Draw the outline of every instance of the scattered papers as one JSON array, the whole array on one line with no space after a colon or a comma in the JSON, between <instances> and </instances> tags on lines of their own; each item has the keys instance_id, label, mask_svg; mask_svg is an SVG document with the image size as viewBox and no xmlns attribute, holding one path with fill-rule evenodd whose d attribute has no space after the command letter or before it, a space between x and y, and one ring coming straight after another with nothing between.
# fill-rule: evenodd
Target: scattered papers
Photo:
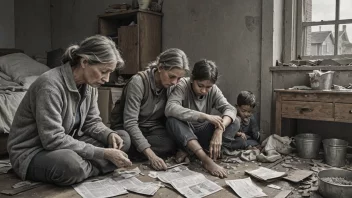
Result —
<instances>
[{"instance_id":1,"label":"scattered papers","mask_svg":"<svg viewBox=\"0 0 352 198\"><path fill-rule=\"evenodd\" d=\"M155 171L149 171L149 172L148 176L155 179L156 177L157 179L158 173Z\"/></svg>"},{"instance_id":2,"label":"scattered papers","mask_svg":"<svg viewBox=\"0 0 352 198\"><path fill-rule=\"evenodd\" d=\"M280 172L269 169L267 168L261 167L255 170L249 171L245 171L245 173L249 174L249 175L254 177L260 180L267 181L268 181L282 177L286 175L286 173L284 172Z\"/></svg>"},{"instance_id":3,"label":"scattered papers","mask_svg":"<svg viewBox=\"0 0 352 198\"><path fill-rule=\"evenodd\" d=\"M93 182L84 182L73 186L77 193L78 193L84 198L103 198L116 196L129 193L120 185L116 185L116 181L110 178Z\"/></svg>"},{"instance_id":4,"label":"scattered papers","mask_svg":"<svg viewBox=\"0 0 352 198\"><path fill-rule=\"evenodd\" d=\"M118 177L122 176L121 177L126 179L139 175L141 172L139 168L137 167L131 170L120 169L116 169L113 174L114 177Z\"/></svg>"},{"instance_id":5,"label":"scattered papers","mask_svg":"<svg viewBox=\"0 0 352 198\"><path fill-rule=\"evenodd\" d=\"M290 193L291 195L291 190L282 190L284 191L280 191L274 198L286 198Z\"/></svg>"},{"instance_id":6,"label":"scattered papers","mask_svg":"<svg viewBox=\"0 0 352 198\"><path fill-rule=\"evenodd\" d=\"M130 177L132 178L124 179L123 179L116 181L117 185L122 186L127 190L133 192L145 195L151 196L155 194L160 187L160 186L161 185L150 182L143 182L138 179L135 177Z\"/></svg>"},{"instance_id":7,"label":"scattered papers","mask_svg":"<svg viewBox=\"0 0 352 198\"><path fill-rule=\"evenodd\" d=\"M9 160L0 160L0 174L4 174L8 173L8 172L12 167L12 166Z\"/></svg>"},{"instance_id":8,"label":"scattered papers","mask_svg":"<svg viewBox=\"0 0 352 198\"><path fill-rule=\"evenodd\" d=\"M158 179L166 183L170 184L179 192L183 195L188 198L200 198L214 193L222 189L219 185L209 180L203 175L194 171L190 171L187 167L183 166L179 166L164 172L158 173Z\"/></svg>"},{"instance_id":9,"label":"scattered papers","mask_svg":"<svg viewBox=\"0 0 352 198\"><path fill-rule=\"evenodd\" d=\"M40 182L36 182L26 181L23 181L19 182L13 185L12 188L17 189L15 188L20 188L26 186L40 184Z\"/></svg>"},{"instance_id":10,"label":"scattered papers","mask_svg":"<svg viewBox=\"0 0 352 198\"><path fill-rule=\"evenodd\" d=\"M281 187L276 185L270 184L266 186L268 187L279 190L281 189Z\"/></svg>"},{"instance_id":11,"label":"scattered papers","mask_svg":"<svg viewBox=\"0 0 352 198\"><path fill-rule=\"evenodd\" d=\"M262 190L261 188L254 184L250 178L249 177L244 179L230 180L225 180L226 184L230 186L236 193L238 195L242 198L248 198L265 197L267 196Z\"/></svg>"}]
</instances>

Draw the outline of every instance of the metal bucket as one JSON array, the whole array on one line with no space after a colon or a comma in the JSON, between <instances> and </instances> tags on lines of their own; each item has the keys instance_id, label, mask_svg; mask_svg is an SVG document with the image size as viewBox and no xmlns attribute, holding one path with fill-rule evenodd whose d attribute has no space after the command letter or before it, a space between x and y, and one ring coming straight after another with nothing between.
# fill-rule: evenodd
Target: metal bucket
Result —
<instances>
[{"instance_id":1,"label":"metal bucket","mask_svg":"<svg viewBox=\"0 0 352 198\"><path fill-rule=\"evenodd\" d=\"M352 172L350 171L335 169L327 169L329 170L324 170L319 172L318 174L319 184L319 188L318 190L320 194L324 197L329 198L351 198L352 196L352 186L350 185L341 185L324 181L322 178L329 177L341 177L346 179L347 180L352 181Z\"/></svg>"},{"instance_id":2,"label":"metal bucket","mask_svg":"<svg viewBox=\"0 0 352 198\"><path fill-rule=\"evenodd\" d=\"M347 141L339 139L325 139L324 141L323 139L324 152L324 156L325 160L328 165L336 167L340 167L345 166L345 161L348 143Z\"/></svg>"},{"instance_id":3,"label":"metal bucket","mask_svg":"<svg viewBox=\"0 0 352 198\"><path fill-rule=\"evenodd\" d=\"M321 141L321 137L318 135L316 134L305 133L297 135L296 134L295 138L298 155L299 157L308 159L317 158L319 151Z\"/></svg>"},{"instance_id":4,"label":"metal bucket","mask_svg":"<svg viewBox=\"0 0 352 198\"><path fill-rule=\"evenodd\" d=\"M319 90L331 90L333 78L334 71L331 71L324 73L319 76L320 75L311 75L312 73L309 74L310 78L310 84L312 89Z\"/></svg>"}]
</instances>

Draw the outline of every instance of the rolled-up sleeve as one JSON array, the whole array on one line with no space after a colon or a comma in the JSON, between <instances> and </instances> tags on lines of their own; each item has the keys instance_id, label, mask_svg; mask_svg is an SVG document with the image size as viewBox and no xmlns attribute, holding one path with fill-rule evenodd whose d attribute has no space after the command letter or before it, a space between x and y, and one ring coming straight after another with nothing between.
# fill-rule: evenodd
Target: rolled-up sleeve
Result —
<instances>
[{"instance_id":1,"label":"rolled-up sleeve","mask_svg":"<svg viewBox=\"0 0 352 198\"><path fill-rule=\"evenodd\" d=\"M237 112L236 108L230 104L224 96L219 88L215 85L213 85L213 94L214 108L219 111L222 115L223 116L229 116L232 120L232 122L234 122L236 118Z\"/></svg>"}]
</instances>

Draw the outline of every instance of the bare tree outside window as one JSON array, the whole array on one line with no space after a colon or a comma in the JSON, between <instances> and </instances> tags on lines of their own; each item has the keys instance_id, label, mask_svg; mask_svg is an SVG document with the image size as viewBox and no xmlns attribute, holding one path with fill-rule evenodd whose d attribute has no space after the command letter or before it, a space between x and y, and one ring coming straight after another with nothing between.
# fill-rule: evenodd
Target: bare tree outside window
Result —
<instances>
[{"instance_id":1,"label":"bare tree outside window","mask_svg":"<svg viewBox=\"0 0 352 198\"><path fill-rule=\"evenodd\" d=\"M298 24L297 33L299 38L297 45L298 49L298 54L302 54L305 58L344 57L352 57L352 0L299 0L297 13L298 15Z\"/></svg>"}]
</instances>

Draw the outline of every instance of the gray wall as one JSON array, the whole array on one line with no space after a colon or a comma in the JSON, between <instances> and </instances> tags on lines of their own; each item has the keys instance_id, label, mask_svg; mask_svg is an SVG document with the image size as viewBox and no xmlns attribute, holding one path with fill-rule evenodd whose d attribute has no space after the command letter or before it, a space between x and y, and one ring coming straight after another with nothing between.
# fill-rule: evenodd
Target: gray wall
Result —
<instances>
[{"instance_id":1,"label":"gray wall","mask_svg":"<svg viewBox=\"0 0 352 198\"><path fill-rule=\"evenodd\" d=\"M0 3L0 11L1 15L0 20L0 48L14 48L15 46L15 19L14 8L14 4L13 0L1 0Z\"/></svg>"},{"instance_id":2,"label":"gray wall","mask_svg":"<svg viewBox=\"0 0 352 198\"><path fill-rule=\"evenodd\" d=\"M341 138L347 140L352 144L352 137L350 132L352 127L352 124L347 123L327 122L323 121L301 120L297 120L297 129L296 133L318 133L324 137L322 138ZM307 73L310 73L312 71L274 71L273 74L273 89L289 88L298 85L303 85L310 86L309 77L308 79ZM343 85L344 86L349 85L352 74L352 71L335 71L334 75L333 84ZM293 135L295 134L289 133L288 129L284 125L282 130L283 135ZM288 124L288 120L284 118L283 125ZM275 113L275 111L272 112Z\"/></svg>"},{"instance_id":3,"label":"gray wall","mask_svg":"<svg viewBox=\"0 0 352 198\"><path fill-rule=\"evenodd\" d=\"M215 61L219 68L220 74L219 86L231 104L235 104L238 93L242 90L252 90L260 101L260 62L261 58L260 54L261 50L261 1L255 0L224 0L220 1L216 0L179 0L177 1L164 1L163 10L164 14L162 28L163 38L162 36L163 50L172 47L176 47L184 50L189 57L191 66L197 61L202 58L209 59Z\"/></svg>"},{"instance_id":4,"label":"gray wall","mask_svg":"<svg viewBox=\"0 0 352 198\"><path fill-rule=\"evenodd\" d=\"M97 15L103 14L108 5L122 3L127 3L131 4L130 0L87 0L51 0L51 28L52 49L65 48L69 46L70 44L78 42L86 37L93 35L98 33L98 24Z\"/></svg>"},{"instance_id":5,"label":"gray wall","mask_svg":"<svg viewBox=\"0 0 352 198\"><path fill-rule=\"evenodd\" d=\"M14 0L15 14L15 27L16 47L25 51L25 53L31 56L38 55L42 57L46 57L46 51L51 50L50 19L50 0Z\"/></svg>"}]
</instances>

